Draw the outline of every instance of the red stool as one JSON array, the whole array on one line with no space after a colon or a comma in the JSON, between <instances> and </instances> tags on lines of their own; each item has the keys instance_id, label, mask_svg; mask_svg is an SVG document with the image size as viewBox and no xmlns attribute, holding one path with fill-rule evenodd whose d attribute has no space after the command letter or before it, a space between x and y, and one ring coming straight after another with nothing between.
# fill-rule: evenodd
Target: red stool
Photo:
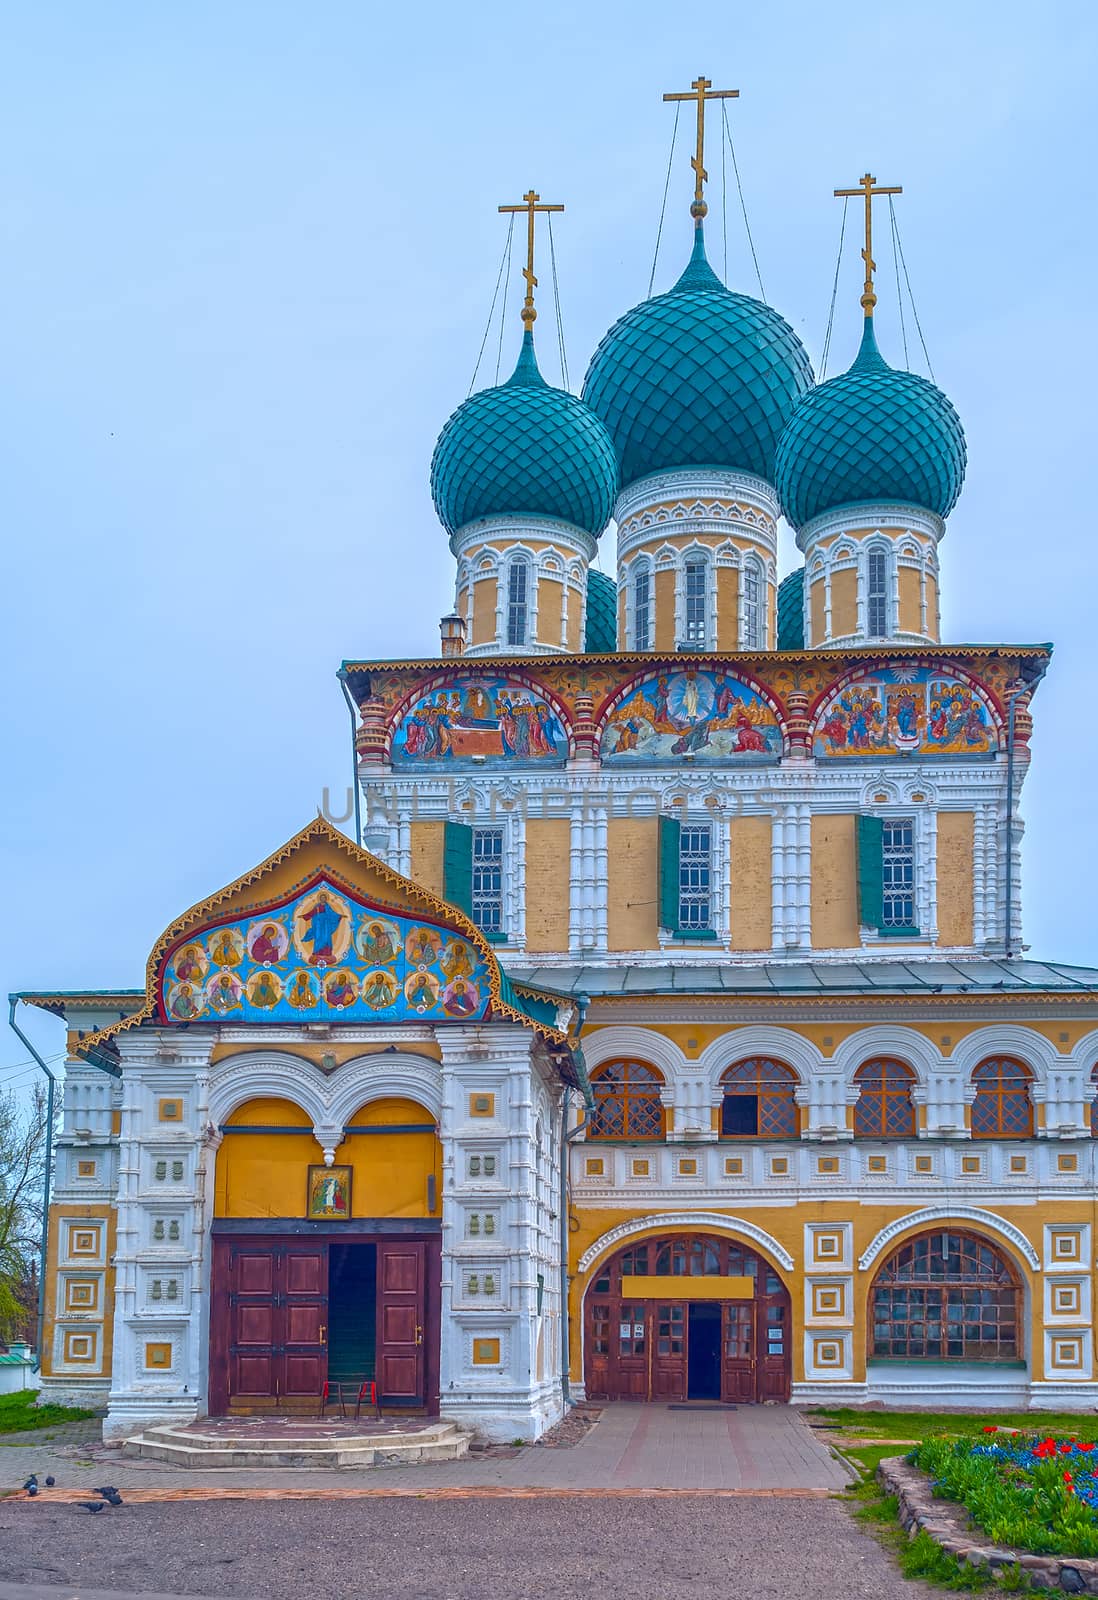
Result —
<instances>
[{"instance_id":1,"label":"red stool","mask_svg":"<svg viewBox=\"0 0 1098 1600\"><path fill-rule=\"evenodd\" d=\"M373 1405L378 1420L383 1420L378 1387L375 1380L366 1379L359 1386L356 1399L354 1415L355 1421L359 1419L362 1404L364 1400L369 1404Z\"/></svg>"}]
</instances>

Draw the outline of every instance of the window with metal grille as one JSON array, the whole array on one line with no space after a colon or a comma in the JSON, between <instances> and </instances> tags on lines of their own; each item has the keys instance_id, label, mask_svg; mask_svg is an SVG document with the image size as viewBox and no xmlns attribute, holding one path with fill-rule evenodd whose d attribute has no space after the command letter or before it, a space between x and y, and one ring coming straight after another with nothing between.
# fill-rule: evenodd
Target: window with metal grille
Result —
<instances>
[{"instance_id":1,"label":"window with metal grille","mask_svg":"<svg viewBox=\"0 0 1098 1600\"><path fill-rule=\"evenodd\" d=\"M889 556L883 547L876 545L868 550L866 564L866 621L867 635L872 638L882 638L888 635L888 611L889 607L888 578Z\"/></svg>"},{"instance_id":2,"label":"window with metal grille","mask_svg":"<svg viewBox=\"0 0 1098 1600\"><path fill-rule=\"evenodd\" d=\"M747 650L758 650L763 648L761 595L762 583L758 562L749 559L743 570L744 590L744 634L743 647Z\"/></svg>"},{"instance_id":3,"label":"window with metal grille","mask_svg":"<svg viewBox=\"0 0 1098 1600\"><path fill-rule=\"evenodd\" d=\"M651 649L651 574L648 560L643 560L634 568L634 648L639 651Z\"/></svg>"},{"instance_id":4,"label":"window with metal grille","mask_svg":"<svg viewBox=\"0 0 1098 1600\"><path fill-rule=\"evenodd\" d=\"M664 1133L664 1110L660 1095L664 1080L658 1071L646 1063L632 1060L622 1060L604 1064L591 1073L591 1084L596 1110L588 1116L586 1139L660 1139Z\"/></svg>"},{"instance_id":5,"label":"window with metal grille","mask_svg":"<svg viewBox=\"0 0 1098 1600\"><path fill-rule=\"evenodd\" d=\"M911 1099L911 1090L916 1080L912 1069L902 1062L884 1057L864 1062L856 1071L854 1080L860 1092L854 1110L854 1137L891 1138L916 1137L915 1109Z\"/></svg>"},{"instance_id":6,"label":"window with metal grille","mask_svg":"<svg viewBox=\"0 0 1098 1600\"><path fill-rule=\"evenodd\" d=\"M791 1068L769 1058L751 1057L730 1066L722 1075L723 1097L721 1119L722 1137L757 1137L794 1138L798 1132L797 1108L794 1095L798 1079Z\"/></svg>"},{"instance_id":7,"label":"window with metal grille","mask_svg":"<svg viewBox=\"0 0 1098 1600\"><path fill-rule=\"evenodd\" d=\"M915 927L914 882L914 822L910 819L887 819L883 820L882 839L882 872L883 908L882 927Z\"/></svg>"},{"instance_id":8,"label":"window with metal grille","mask_svg":"<svg viewBox=\"0 0 1098 1600\"><path fill-rule=\"evenodd\" d=\"M524 558L511 561L508 571L508 584L506 641L509 646L524 646L527 641L529 568Z\"/></svg>"},{"instance_id":9,"label":"window with metal grille","mask_svg":"<svg viewBox=\"0 0 1098 1600\"><path fill-rule=\"evenodd\" d=\"M473 828L472 851L472 880L471 913L473 921L486 934L501 936L503 932L503 875L502 871L503 829L494 827Z\"/></svg>"},{"instance_id":10,"label":"window with metal grille","mask_svg":"<svg viewBox=\"0 0 1098 1600\"><path fill-rule=\"evenodd\" d=\"M981 1062L973 1071L976 1093L971 1110L971 1130L973 1137L1031 1137L1034 1130L1033 1106L1030 1093L1032 1078L1031 1070L1019 1060L1007 1057L993 1057Z\"/></svg>"},{"instance_id":11,"label":"window with metal grille","mask_svg":"<svg viewBox=\"0 0 1098 1600\"><path fill-rule=\"evenodd\" d=\"M905 1243L886 1260L874 1283L871 1298L873 1324L872 1349L875 1357L902 1359L988 1361L1017 1359L1021 1353L1021 1286L1013 1268L994 1246L970 1234L949 1230L920 1236Z\"/></svg>"},{"instance_id":12,"label":"window with metal grille","mask_svg":"<svg viewBox=\"0 0 1098 1600\"><path fill-rule=\"evenodd\" d=\"M685 932L710 930L711 924L711 830L709 826L682 825L680 836L679 869L679 930Z\"/></svg>"},{"instance_id":13,"label":"window with metal grille","mask_svg":"<svg viewBox=\"0 0 1098 1600\"><path fill-rule=\"evenodd\" d=\"M705 560L691 560L686 563L684 578L685 621L684 642L688 645L704 649L707 635L707 566Z\"/></svg>"}]
</instances>

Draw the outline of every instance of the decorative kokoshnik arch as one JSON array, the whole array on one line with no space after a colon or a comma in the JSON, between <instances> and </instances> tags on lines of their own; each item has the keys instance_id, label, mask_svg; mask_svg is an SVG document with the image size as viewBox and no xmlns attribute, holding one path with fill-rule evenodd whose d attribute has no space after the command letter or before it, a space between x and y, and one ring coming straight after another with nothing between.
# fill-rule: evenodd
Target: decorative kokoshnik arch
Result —
<instances>
[{"instance_id":1,"label":"decorative kokoshnik arch","mask_svg":"<svg viewBox=\"0 0 1098 1600\"><path fill-rule=\"evenodd\" d=\"M577 1264L577 1272L583 1274L598 1262L601 1257L617 1248L626 1240L642 1234L688 1230L692 1235L713 1232L750 1241L770 1257L775 1264L787 1271L793 1270L794 1260L788 1250L762 1228L739 1217L707 1212L683 1212L640 1216L620 1224L604 1233L583 1252Z\"/></svg>"},{"instance_id":2,"label":"decorative kokoshnik arch","mask_svg":"<svg viewBox=\"0 0 1098 1600\"><path fill-rule=\"evenodd\" d=\"M943 1223L967 1223L971 1228L984 1231L1006 1242L1017 1255L1035 1272L1042 1270L1040 1256L1032 1244L1017 1227L992 1212L962 1204L929 1207L896 1219L878 1232L858 1261L859 1270L867 1271L886 1249L902 1236Z\"/></svg>"}]
</instances>

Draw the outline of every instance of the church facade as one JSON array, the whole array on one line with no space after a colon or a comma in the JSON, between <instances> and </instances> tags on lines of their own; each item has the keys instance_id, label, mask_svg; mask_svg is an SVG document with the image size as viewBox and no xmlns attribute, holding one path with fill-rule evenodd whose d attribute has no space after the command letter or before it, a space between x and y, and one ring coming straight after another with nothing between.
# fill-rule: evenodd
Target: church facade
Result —
<instances>
[{"instance_id":1,"label":"church facade","mask_svg":"<svg viewBox=\"0 0 1098 1600\"><path fill-rule=\"evenodd\" d=\"M699 174L690 255L675 287L624 313L595 350L580 397L548 385L535 358L532 242L522 340L513 377L466 400L444 426L431 467L432 495L456 564L455 601L435 655L343 662L339 678L358 715L355 839L318 819L259 865L178 917L154 945L141 989L22 997L65 1018L70 1047L50 1225L43 1368L45 1395L105 1404L115 1436L158 1418L315 1407L326 1378L374 1378L388 1407L451 1417L493 1439L536 1438L574 1398L1089 1408L1098 1403L1093 1334L1098 972L1021 959L1020 797L1047 644L953 645L939 639L939 545L965 476L965 438L951 402L927 380L889 365L876 344L870 237L861 347L846 374L818 385L797 334L770 306L729 290L708 265ZM776 529L785 515L804 562L779 584ZM595 565L610 520L618 527L614 577Z\"/></svg>"}]
</instances>

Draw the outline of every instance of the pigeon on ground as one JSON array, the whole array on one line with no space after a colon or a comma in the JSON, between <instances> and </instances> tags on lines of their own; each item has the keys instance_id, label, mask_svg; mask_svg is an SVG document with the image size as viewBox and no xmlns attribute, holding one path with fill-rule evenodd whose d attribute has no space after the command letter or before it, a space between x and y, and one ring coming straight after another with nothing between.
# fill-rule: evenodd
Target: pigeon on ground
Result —
<instances>
[{"instance_id":1,"label":"pigeon on ground","mask_svg":"<svg viewBox=\"0 0 1098 1600\"><path fill-rule=\"evenodd\" d=\"M54 1487L56 1481L53 1476L47 1476L45 1479L45 1486L50 1488Z\"/></svg>"},{"instance_id":2,"label":"pigeon on ground","mask_svg":"<svg viewBox=\"0 0 1098 1600\"><path fill-rule=\"evenodd\" d=\"M32 1472L22 1487L29 1492L33 1488L37 1488L37 1476Z\"/></svg>"},{"instance_id":3,"label":"pigeon on ground","mask_svg":"<svg viewBox=\"0 0 1098 1600\"><path fill-rule=\"evenodd\" d=\"M120 1506L124 1503L121 1495L116 1489L113 1493L103 1495L103 1501L113 1506Z\"/></svg>"},{"instance_id":4,"label":"pigeon on ground","mask_svg":"<svg viewBox=\"0 0 1098 1600\"><path fill-rule=\"evenodd\" d=\"M108 1500L119 1493L118 1489L113 1486L102 1486L93 1488L92 1492Z\"/></svg>"},{"instance_id":5,"label":"pigeon on ground","mask_svg":"<svg viewBox=\"0 0 1098 1600\"><path fill-rule=\"evenodd\" d=\"M94 1514L99 1512L106 1508L107 1502L100 1500L92 1502L77 1502L78 1506L82 1507L89 1513Z\"/></svg>"}]
</instances>

